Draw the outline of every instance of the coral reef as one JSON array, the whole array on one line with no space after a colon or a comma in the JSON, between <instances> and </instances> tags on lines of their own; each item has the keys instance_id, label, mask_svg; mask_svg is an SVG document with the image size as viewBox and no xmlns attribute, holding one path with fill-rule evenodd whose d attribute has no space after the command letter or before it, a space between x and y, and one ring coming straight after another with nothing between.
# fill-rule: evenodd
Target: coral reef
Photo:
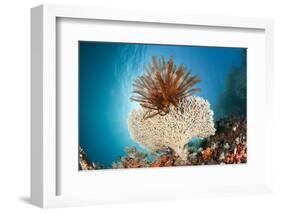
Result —
<instances>
[{"instance_id":1,"label":"coral reef","mask_svg":"<svg viewBox=\"0 0 281 213\"><path fill-rule=\"evenodd\" d=\"M94 168L93 166L88 159L85 152L84 151L80 146L79 148L79 169L82 170L93 170Z\"/></svg>"},{"instance_id":2,"label":"coral reef","mask_svg":"<svg viewBox=\"0 0 281 213\"><path fill-rule=\"evenodd\" d=\"M157 115L146 120L144 116L149 110L145 108L134 109L129 116L128 124L128 128L131 135L132 139L136 141L143 146L153 152L168 147L174 150L181 158L185 158L186 154L186 149L184 149L185 144L193 137L204 138L214 135L215 131L213 119L213 112L210 108L209 102L200 97L194 96L184 97L178 104L177 107L171 106L170 111L166 116Z\"/></svg>"},{"instance_id":3,"label":"coral reef","mask_svg":"<svg viewBox=\"0 0 281 213\"><path fill-rule=\"evenodd\" d=\"M201 80L196 76L191 76L191 72L187 72L185 67L181 65L177 68L172 57L167 63L162 56L162 60L153 57L151 64L145 66L147 72L142 76L138 77L133 84L134 89L133 91L134 95L130 99L140 103L141 108L133 110L129 116L128 123L128 128L132 138L146 148L153 152L166 148L171 148L179 157L185 159L186 153L184 147L187 142L194 137L204 138L214 134L215 132L213 120L213 112L208 101L192 95L201 89L192 87Z\"/></svg>"},{"instance_id":4,"label":"coral reef","mask_svg":"<svg viewBox=\"0 0 281 213\"><path fill-rule=\"evenodd\" d=\"M128 147L125 149L126 155L127 156L121 157L119 161L113 163L112 166L113 169L124 168L140 168L149 167L150 163L150 162L148 159L148 155L144 153L137 151L136 147Z\"/></svg>"},{"instance_id":5,"label":"coral reef","mask_svg":"<svg viewBox=\"0 0 281 213\"><path fill-rule=\"evenodd\" d=\"M207 146L212 147L213 151L212 160L216 163L223 163L227 164L240 163L246 163L247 161L246 127L246 119L242 117L231 117L233 118L222 119L216 124L218 132L215 136L210 137L208 141Z\"/></svg>"},{"instance_id":6,"label":"coral reef","mask_svg":"<svg viewBox=\"0 0 281 213\"><path fill-rule=\"evenodd\" d=\"M228 164L247 163L247 155L246 132L246 119L242 117L231 117L222 119L216 122L216 127L217 131L215 135L209 138L203 142L201 146L189 153L187 160L191 165L200 165L223 164Z\"/></svg>"},{"instance_id":7,"label":"coral reef","mask_svg":"<svg viewBox=\"0 0 281 213\"><path fill-rule=\"evenodd\" d=\"M147 154L139 151L134 147L126 148L126 155L122 157L111 165L113 169L128 168L148 168L178 166L210 165L225 164L239 164L247 162L246 124L246 119L242 117L233 117L229 118L225 118L217 121L215 125L217 129L216 134L205 139L195 141L195 143L190 143L185 146L186 154L185 158L180 158L174 150L170 148L163 148L158 152L153 154L153 155L150 159ZM80 170L94 170L104 168L94 163L90 163L86 155L82 149L80 149Z\"/></svg>"},{"instance_id":8,"label":"coral reef","mask_svg":"<svg viewBox=\"0 0 281 213\"><path fill-rule=\"evenodd\" d=\"M135 109L129 114L128 121L128 128L131 138L150 152L149 154L138 151L136 147L129 147L125 149L126 154L112 164L111 168L115 169L126 168L164 167L175 166L207 165L218 164L238 164L247 162L246 125L246 80L245 69L238 70L234 69L229 75L226 80L226 89L222 94L216 110L220 112L215 123L213 120L214 114L208 101L198 96L193 95L201 89L193 87L201 80L196 76L192 76L183 65L176 67L172 57L167 63L163 57L160 61L156 57L152 57L152 63L146 66L146 73L135 80L133 84L133 95L130 99L139 103L140 107ZM84 151L80 147L79 152L79 170L87 170L104 169L104 166L94 163L90 163Z\"/></svg>"},{"instance_id":9,"label":"coral reef","mask_svg":"<svg viewBox=\"0 0 281 213\"><path fill-rule=\"evenodd\" d=\"M105 167L100 164L95 163L91 163L87 157L87 156L84 150L79 146L79 170L90 170L105 169L103 168Z\"/></svg>"},{"instance_id":10,"label":"coral reef","mask_svg":"<svg viewBox=\"0 0 281 213\"><path fill-rule=\"evenodd\" d=\"M134 90L133 89L134 96L132 96L130 100L139 102L141 106L154 113L144 114L144 117L148 118L157 115L157 114L163 116L169 113L171 104L172 106L177 107L182 98L192 95L201 90L198 88L193 88L194 85L201 81L197 76L191 76L191 72L187 72L185 67L181 65L177 68L172 57L167 63L162 56L162 60L152 57L152 63L145 66L146 72L143 76L140 76L136 79L135 79L133 84Z\"/></svg>"}]
</instances>

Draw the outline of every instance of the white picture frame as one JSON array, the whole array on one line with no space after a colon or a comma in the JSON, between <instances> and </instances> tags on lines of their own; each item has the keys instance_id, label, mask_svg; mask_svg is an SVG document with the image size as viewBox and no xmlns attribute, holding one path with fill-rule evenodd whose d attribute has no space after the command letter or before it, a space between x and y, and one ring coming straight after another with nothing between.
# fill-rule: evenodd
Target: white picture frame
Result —
<instances>
[{"instance_id":1,"label":"white picture frame","mask_svg":"<svg viewBox=\"0 0 281 213\"><path fill-rule=\"evenodd\" d=\"M84 205L103 203L126 202L136 202L146 200L178 199L190 197L222 195L247 194L270 192L271 188L270 140L271 134L272 105L273 101L270 92L272 87L273 71L273 21L269 19L205 16L200 15L172 14L132 11L110 10L69 6L42 5L31 9L31 51L32 61L31 65L32 79L32 116L31 120L32 126L31 157L31 200L33 204L44 208L53 207ZM261 119L266 125L266 130L262 136L266 139L265 148L267 153L256 158L266 158L265 165L259 168L264 176L251 184L247 181L234 184L199 185L199 181L194 183L194 187L186 186L181 190L173 184L167 184L165 190L155 187L148 195L136 189L135 193L132 189L111 192L110 189L104 190L100 189L96 195L83 194L62 194L58 193L59 175L62 166L58 166L59 155L57 143L57 104L58 100L57 89L59 83L57 77L57 51L58 47L57 38L58 20L62 18L71 20L75 19L84 20L114 21L120 26L127 22L159 25L168 27L179 26L197 26L215 29L240 30L257 30L263 32L264 50L264 66L260 74L267 77L263 79L265 87L260 90L265 94L264 99L265 104L261 107L265 115ZM149 172L157 176L171 175L171 171L162 169ZM173 168L173 173L184 175L185 168ZM116 178L124 178L129 175L127 170L118 174ZM134 170L129 172L138 172L138 180L144 176L145 170L139 171ZM230 168L229 172L239 171L240 167ZM102 181L102 172L108 173L108 171L99 171L101 176L98 180ZM255 81L252 76L247 81ZM256 103L256 99L252 99L252 104ZM170 192L165 197L163 192ZM91 174L87 173L87 180ZM242 169L247 170L247 166ZM111 178L107 174L106 178Z\"/></svg>"}]
</instances>

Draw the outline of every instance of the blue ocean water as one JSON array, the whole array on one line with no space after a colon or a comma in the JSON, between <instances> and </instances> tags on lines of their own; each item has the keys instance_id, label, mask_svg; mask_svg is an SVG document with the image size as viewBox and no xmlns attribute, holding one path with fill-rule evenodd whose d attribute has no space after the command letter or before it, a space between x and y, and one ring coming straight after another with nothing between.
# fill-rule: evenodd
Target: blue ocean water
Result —
<instances>
[{"instance_id":1,"label":"blue ocean water","mask_svg":"<svg viewBox=\"0 0 281 213\"><path fill-rule=\"evenodd\" d=\"M121 156L125 155L124 148L127 146L135 146L142 151L146 151L135 142L131 140L127 127L127 121L128 115L133 108L138 107L138 103L128 101L132 90L132 80L143 73L144 63L150 63L152 56L163 56L168 60L172 55L176 64L183 64L202 80L198 85L202 90L198 95L209 101L217 119L230 113L234 110L244 112L246 108L246 48L206 47L139 44L79 41L79 144L85 151L90 161L102 164L108 167ZM240 96L245 96L242 100Z\"/></svg>"}]
</instances>

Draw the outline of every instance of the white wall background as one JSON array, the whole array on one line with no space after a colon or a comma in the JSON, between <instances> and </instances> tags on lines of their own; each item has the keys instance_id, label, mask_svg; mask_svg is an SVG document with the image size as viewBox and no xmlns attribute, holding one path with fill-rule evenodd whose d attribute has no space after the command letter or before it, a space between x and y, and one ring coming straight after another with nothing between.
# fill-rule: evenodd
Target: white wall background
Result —
<instances>
[{"instance_id":1,"label":"white wall background","mask_svg":"<svg viewBox=\"0 0 281 213\"><path fill-rule=\"evenodd\" d=\"M277 0L204 0L169 0L157 0L82 0L78 1L70 0L43 1L35 0L2 0L0 10L0 24L1 28L0 37L0 101L0 161L1 165L0 178L0 212L36 212L41 210L29 204L30 152L30 70L30 8L43 3L49 3L104 7L146 10L172 12L181 12L195 14L208 14L275 18L275 89L273 93L276 98L275 105L275 131L277 136L281 129L280 119L281 99L281 64L280 60L281 54L281 3ZM48 210L54 212L66 211L71 212L83 211L88 212L159 212L239 212L252 212L256 211L267 212L275 212L280 211L281 191L281 139L273 142L274 150L275 170L275 192L271 195L250 196L217 198L207 198L179 201L101 206Z\"/></svg>"}]
</instances>

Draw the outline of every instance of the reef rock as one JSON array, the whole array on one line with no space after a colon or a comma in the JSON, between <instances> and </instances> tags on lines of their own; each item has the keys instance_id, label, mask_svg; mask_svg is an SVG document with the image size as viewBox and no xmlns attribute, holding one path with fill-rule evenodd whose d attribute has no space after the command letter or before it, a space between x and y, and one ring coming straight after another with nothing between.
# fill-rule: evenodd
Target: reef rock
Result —
<instances>
[{"instance_id":1,"label":"reef rock","mask_svg":"<svg viewBox=\"0 0 281 213\"><path fill-rule=\"evenodd\" d=\"M215 134L215 131L213 119L213 112L210 108L210 105L208 101L200 97L194 96L190 96L182 99L179 103L177 107L171 106L168 114L162 116L158 114L152 117L147 118L148 113L154 113L153 111L142 107L137 109L133 110L129 116L128 123L128 128L132 138L134 140L146 148L153 152L169 147L175 151L181 158L186 158L186 154L185 144L190 141L193 137L201 138L205 138Z\"/></svg>"}]
</instances>

